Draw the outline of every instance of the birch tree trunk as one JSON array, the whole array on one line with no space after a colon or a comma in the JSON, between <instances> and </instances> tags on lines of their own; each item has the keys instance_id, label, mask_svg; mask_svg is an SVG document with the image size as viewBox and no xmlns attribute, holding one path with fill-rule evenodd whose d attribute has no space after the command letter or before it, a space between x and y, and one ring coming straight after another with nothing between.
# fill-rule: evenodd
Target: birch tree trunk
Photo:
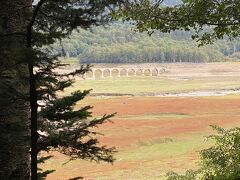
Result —
<instances>
[{"instance_id":1,"label":"birch tree trunk","mask_svg":"<svg viewBox=\"0 0 240 180\"><path fill-rule=\"evenodd\" d=\"M4 0L0 2L0 180L25 180L30 178L29 167L30 158L29 154L30 146L30 134L29 108L29 104L26 96L28 93L29 88L28 83L28 72L26 58L22 56L26 42L26 28L31 2L31 0ZM24 61L25 59L25 63L21 63Z\"/></svg>"}]
</instances>

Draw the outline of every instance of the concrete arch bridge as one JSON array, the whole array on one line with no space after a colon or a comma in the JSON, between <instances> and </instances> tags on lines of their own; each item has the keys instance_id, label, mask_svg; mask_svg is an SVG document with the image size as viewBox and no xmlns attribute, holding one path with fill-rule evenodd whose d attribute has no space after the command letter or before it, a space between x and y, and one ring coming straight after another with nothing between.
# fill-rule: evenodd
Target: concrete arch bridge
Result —
<instances>
[{"instance_id":1,"label":"concrete arch bridge","mask_svg":"<svg viewBox=\"0 0 240 180\"><path fill-rule=\"evenodd\" d=\"M167 69L163 67L159 68L93 68L91 69L92 75L92 79L96 79L97 75L97 73L100 74L100 78L110 77L114 77L113 76L114 73L116 77L120 77L139 76L158 76L167 71Z\"/></svg>"}]
</instances>

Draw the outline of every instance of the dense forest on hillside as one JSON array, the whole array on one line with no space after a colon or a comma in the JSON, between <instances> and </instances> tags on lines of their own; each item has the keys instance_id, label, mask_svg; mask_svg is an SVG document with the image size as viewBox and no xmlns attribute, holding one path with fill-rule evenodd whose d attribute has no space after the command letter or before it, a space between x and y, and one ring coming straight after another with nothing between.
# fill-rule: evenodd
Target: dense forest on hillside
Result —
<instances>
[{"instance_id":1,"label":"dense forest on hillside","mask_svg":"<svg viewBox=\"0 0 240 180\"><path fill-rule=\"evenodd\" d=\"M135 32L133 27L128 24L116 23L106 27L99 26L94 28L90 31L88 31L81 29L77 32L73 33L70 39L66 39L62 41L62 47L58 43L53 47L57 53L61 53L71 57L77 57L81 63L149 63L158 62L162 63L175 62L211 62L229 60L238 60L240 56L240 44L237 40L233 41L225 40L220 40L213 45L209 45L198 48L197 43L191 39L191 32L186 32L176 31L169 34L155 33L150 36L146 33L139 33Z\"/></svg>"}]
</instances>

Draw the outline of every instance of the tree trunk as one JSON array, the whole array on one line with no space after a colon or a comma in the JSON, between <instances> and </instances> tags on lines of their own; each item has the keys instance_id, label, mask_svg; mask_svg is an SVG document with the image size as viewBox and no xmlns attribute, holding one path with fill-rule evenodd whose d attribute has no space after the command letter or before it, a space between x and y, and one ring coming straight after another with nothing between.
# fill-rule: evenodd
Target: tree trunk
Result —
<instances>
[{"instance_id":1,"label":"tree trunk","mask_svg":"<svg viewBox=\"0 0 240 180\"><path fill-rule=\"evenodd\" d=\"M26 36L24 35L26 32L27 17L29 13L29 0L5 0L0 2L0 180L25 180L30 178L29 164L30 160L29 152L30 148L29 105L27 98L29 88L28 83L28 72L27 63L22 63L25 59L21 56L26 45Z\"/></svg>"}]
</instances>

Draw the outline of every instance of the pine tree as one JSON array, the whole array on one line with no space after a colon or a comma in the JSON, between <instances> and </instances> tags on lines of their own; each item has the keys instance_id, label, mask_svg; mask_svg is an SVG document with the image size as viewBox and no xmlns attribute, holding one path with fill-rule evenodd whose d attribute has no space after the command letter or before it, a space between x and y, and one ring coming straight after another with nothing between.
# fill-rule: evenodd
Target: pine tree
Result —
<instances>
[{"instance_id":1,"label":"pine tree","mask_svg":"<svg viewBox=\"0 0 240 180\"><path fill-rule=\"evenodd\" d=\"M47 151L52 148L64 154L69 155L72 159L79 158L88 159L97 161L101 161L113 162L112 153L116 150L102 146L98 146L98 141L94 136L97 132L92 132L88 129L103 123L114 115L107 115L99 119L90 120L91 114L89 111L91 107L87 106L77 110L73 110L76 102L83 99L90 91L77 91L66 97L58 97L57 93L72 85L74 75L83 75L89 68L89 66L82 66L73 72L66 74L60 74L53 70L66 65L60 63L57 59L56 55L52 54L49 49L49 45L70 35L73 30L79 27L87 28L93 25L98 25L108 21L108 11L116 6L119 1L113 0L89 1L69 0L54 1L48 0L41 0L34 6L31 20L28 26L27 41L27 47L33 58L28 64L30 76L30 88L31 120L31 171L32 179L36 179L37 167L37 153L43 150ZM43 103L40 114L37 110L39 107L38 101Z\"/></svg>"},{"instance_id":2,"label":"pine tree","mask_svg":"<svg viewBox=\"0 0 240 180\"><path fill-rule=\"evenodd\" d=\"M90 90L80 91L76 91L65 97L58 97L57 93L72 85L74 81L72 76L79 75L83 75L89 68L89 66L81 66L81 68L73 72L65 74L58 73L54 70L63 66L58 60L54 60L51 58L46 61L41 60L38 64L38 70L35 75L37 84L36 83L38 99L42 103L39 105L41 109L38 115L38 138L36 154L42 151L48 151L52 149L56 150L61 153L67 155L72 159L81 158L96 161L104 161L112 163L114 161L113 154L115 151L114 147L99 146L96 136L99 133L89 130L105 122L114 115L106 115L101 118L96 119L92 119L91 112L91 106L86 106L79 109L74 109L75 103L83 99L87 95L89 94Z\"/></svg>"},{"instance_id":3,"label":"pine tree","mask_svg":"<svg viewBox=\"0 0 240 180\"><path fill-rule=\"evenodd\" d=\"M97 133L89 130L91 128L103 123L114 115L107 115L98 119L91 119L90 105L77 110L74 109L75 103L85 97L90 91L77 91L66 97L60 97L56 94L70 86L74 82L73 77L76 75L83 75L89 68L89 66L82 66L74 71L67 74L59 74L55 69L63 67L67 64L61 64L57 59L57 55L51 51L51 44L69 36L73 30L79 27L84 28L88 28L92 25L101 25L109 20L109 12L121 2L117 0L91 0L87 1L73 0L39 0L37 1L25 0L19 1L9 1L1 2L0 6L1 20L0 37L3 43L9 44L2 44L0 54L4 58L6 50L10 55L1 66L1 106L3 110L1 114L1 133L7 133L6 138L0 141L3 146L6 139L10 137L9 141L12 146L7 145L1 152L1 164L0 179L29 179L28 167L29 137L29 121L27 120L28 108L28 102L30 102L31 116L31 179L37 179L37 154L41 151L46 151L53 149L70 156L71 159L80 158L101 161L113 162L113 156L114 148L108 148L104 146L99 146L96 137ZM14 145L14 139L19 136L16 140L20 139L19 144ZM11 120L18 119L16 125ZM4 119L10 117L9 123ZM13 152L13 156L10 157L12 148ZM7 167L2 166L7 162ZM10 107L14 111L8 111ZM14 131L20 132L14 135ZM10 162L7 157L12 158ZM12 65L14 69L10 71ZM6 117L6 112L10 112ZM20 153L18 157L16 153Z\"/></svg>"}]
</instances>

